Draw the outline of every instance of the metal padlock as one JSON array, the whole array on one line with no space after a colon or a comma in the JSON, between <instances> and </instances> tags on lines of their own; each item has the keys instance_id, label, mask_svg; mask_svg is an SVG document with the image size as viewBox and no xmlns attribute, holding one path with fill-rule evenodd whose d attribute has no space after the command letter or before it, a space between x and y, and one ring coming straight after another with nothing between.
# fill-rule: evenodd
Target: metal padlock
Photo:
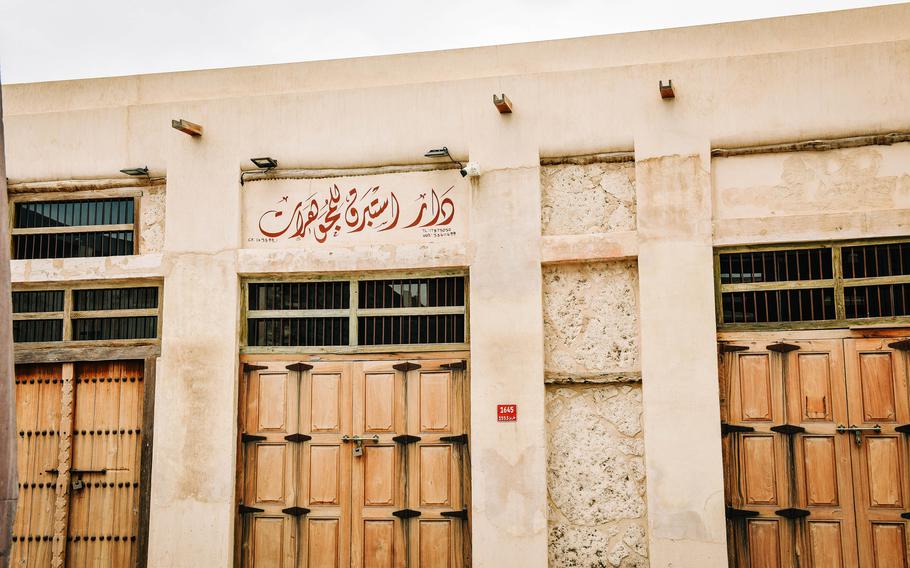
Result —
<instances>
[{"instance_id":1,"label":"metal padlock","mask_svg":"<svg viewBox=\"0 0 910 568\"><path fill-rule=\"evenodd\" d=\"M363 455L363 444L361 440L355 440L355 444L353 450L353 456L355 457L359 457Z\"/></svg>"},{"instance_id":2,"label":"metal padlock","mask_svg":"<svg viewBox=\"0 0 910 568\"><path fill-rule=\"evenodd\" d=\"M80 478L76 478L78 479L73 480L71 484L72 489L73 491L77 491L83 489L85 485L83 480Z\"/></svg>"}]
</instances>

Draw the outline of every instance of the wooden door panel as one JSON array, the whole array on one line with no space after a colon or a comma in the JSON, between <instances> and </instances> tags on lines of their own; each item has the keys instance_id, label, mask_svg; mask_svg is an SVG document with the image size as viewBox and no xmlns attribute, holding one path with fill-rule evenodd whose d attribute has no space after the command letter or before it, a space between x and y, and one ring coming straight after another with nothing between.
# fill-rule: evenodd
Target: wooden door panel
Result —
<instances>
[{"instance_id":1,"label":"wooden door panel","mask_svg":"<svg viewBox=\"0 0 910 568\"><path fill-rule=\"evenodd\" d=\"M17 444L17 467L19 486L18 500L13 529L12 549L10 562L12 566L29 567L49 566L51 561L56 475L47 471L57 468L60 416L62 368L59 364L52 365L17 365L15 381Z\"/></svg>"},{"instance_id":2,"label":"wooden door panel","mask_svg":"<svg viewBox=\"0 0 910 568\"><path fill-rule=\"evenodd\" d=\"M343 463L343 454L347 453L341 443L335 444L309 444L304 450L305 454L304 463L304 477L308 482L305 487L304 494L304 500L308 506L341 506L343 497L342 490L344 477L342 469Z\"/></svg>"},{"instance_id":3,"label":"wooden door panel","mask_svg":"<svg viewBox=\"0 0 910 568\"><path fill-rule=\"evenodd\" d=\"M71 482L83 485L79 490L74 484L70 494L67 566L126 566L135 563L137 550L140 456L143 415L143 381L144 363L140 361L77 363L74 368L75 402Z\"/></svg>"},{"instance_id":4,"label":"wooden door panel","mask_svg":"<svg viewBox=\"0 0 910 568\"><path fill-rule=\"evenodd\" d=\"M841 521L808 521L808 545L810 564L813 568L850 568L844 564L843 550L848 546L844 539L844 532ZM849 543L852 548L854 543Z\"/></svg>"},{"instance_id":5,"label":"wooden door panel","mask_svg":"<svg viewBox=\"0 0 910 568\"><path fill-rule=\"evenodd\" d=\"M298 431L311 437L308 441L295 444L301 456L298 466L301 501L297 504L311 510L298 520L303 538L300 554L300 565L308 568L333 567L348 567L351 560L351 505L352 461L351 446L341 438L352 434L352 365L346 362L314 362L311 369L300 371L299 417L297 417Z\"/></svg>"},{"instance_id":6,"label":"wooden door panel","mask_svg":"<svg viewBox=\"0 0 910 568\"><path fill-rule=\"evenodd\" d=\"M852 475L849 444L836 433L836 423L847 419L847 411L842 344L839 340L823 341L783 339L739 342L735 348L726 348L720 364L723 372L722 414L731 426L723 441L727 502L732 511L728 527L732 557L738 566L792 566L801 558L818 556L818 565L856 565L856 546L852 507Z\"/></svg>"},{"instance_id":7,"label":"wooden door panel","mask_svg":"<svg viewBox=\"0 0 910 568\"><path fill-rule=\"evenodd\" d=\"M751 505L779 505L778 490L782 483L779 478L780 446L775 435L771 434L742 435L741 447L742 451L742 460L741 471L744 503Z\"/></svg>"},{"instance_id":8,"label":"wooden door panel","mask_svg":"<svg viewBox=\"0 0 910 568\"><path fill-rule=\"evenodd\" d=\"M370 568L394 568L400 564L403 547L395 543L398 539L396 521L387 519L379 519L377 520L364 520L363 527L362 549L361 554L363 560L361 565Z\"/></svg>"},{"instance_id":9,"label":"wooden door panel","mask_svg":"<svg viewBox=\"0 0 910 568\"><path fill-rule=\"evenodd\" d=\"M307 536L305 550L306 568L341 568L346 566L344 558L346 556L342 542L342 528L340 520L336 518L313 518L307 519Z\"/></svg>"},{"instance_id":10,"label":"wooden door panel","mask_svg":"<svg viewBox=\"0 0 910 568\"><path fill-rule=\"evenodd\" d=\"M407 445L395 442L393 438L410 433L406 429L405 371L394 368L400 361L358 363L354 365L354 398L353 402L354 435L368 438L363 444L361 457L353 457L352 516L352 566L366 568L374 566L403 566L404 550L403 523L409 522L393 516L394 512L405 508L404 489L406 482L403 462Z\"/></svg>"},{"instance_id":11,"label":"wooden door panel","mask_svg":"<svg viewBox=\"0 0 910 568\"><path fill-rule=\"evenodd\" d=\"M830 436L805 436L801 438L802 450L802 460L805 465L805 471L812 472L805 477L805 491L806 501L809 506L820 507L836 507L840 505L840 489L838 481L837 438Z\"/></svg>"},{"instance_id":12,"label":"wooden door panel","mask_svg":"<svg viewBox=\"0 0 910 568\"><path fill-rule=\"evenodd\" d=\"M417 524L416 538L416 561L411 564L425 568L454 568L455 564L455 555L456 547L454 522L446 520L426 520L420 519Z\"/></svg>"},{"instance_id":13,"label":"wooden door panel","mask_svg":"<svg viewBox=\"0 0 910 568\"><path fill-rule=\"evenodd\" d=\"M259 515L251 519L251 552L252 564L259 568L288 568L293 566L293 560L289 553L286 544L291 538L291 534L294 528L290 519L285 515L276 516L264 515Z\"/></svg>"},{"instance_id":14,"label":"wooden door panel","mask_svg":"<svg viewBox=\"0 0 910 568\"><path fill-rule=\"evenodd\" d=\"M906 531L906 523L891 523L873 522L872 527L872 555L873 565L877 568L907 568L908 564L907 553L908 545Z\"/></svg>"},{"instance_id":15,"label":"wooden door panel","mask_svg":"<svg viewBox=\"0 0 910 568\"><path fill-rule=\"evenodd\" d=\"M267 364L250 369L245 375L242 385L243 399L240 407L241 461L244 472L242 485L239 489L241 506L251 508L239 520L243 539L241 564L248 566L291 567L296 560L297 520L281 511L295 504L296 494L296 449L284 437L297 431L299 377L287 369L285 364Z\"/></svg>"},{"instance_id":16,"label":"wooden door panel","mask_svg":"<svg viewBox=\"0 0 910 568\"><path fill-rule=\"evenodd\" d=\"M849 426L881 429L861 431L858 444L854 433L841 433L851 447L855 486L858 539L862 565L877 566L907 566L910 561L910 549L906 537L906 521L900 515L910 510L910 474L907 435L897 431L896 427L910 423L907 376L907 352L894 349L888 346L894 339L845 339L847 358L846 382L849 395Z\"/></svg>"}]
</instances>

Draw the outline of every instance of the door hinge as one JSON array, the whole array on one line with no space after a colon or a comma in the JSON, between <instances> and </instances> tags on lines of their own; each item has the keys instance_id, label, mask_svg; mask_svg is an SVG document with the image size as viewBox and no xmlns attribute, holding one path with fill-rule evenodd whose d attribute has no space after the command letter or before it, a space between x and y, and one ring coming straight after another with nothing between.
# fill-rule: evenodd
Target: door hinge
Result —
<instances>
[{"instance_id":1,"label":"door hinge","mask_svg":"<svg viewBox=\"0 0 910 568\"><path fill-rule=\"evenodd\" d=\"M449 370L462 370L466 369L466 361L464 360L455 362L441 365L441 368Z\"/></svg>"},{"instance_id":2,"label":"door hinge","mask_svg":"<svg viewBox=\"0 0 910 568\"><path fill-rule=\"evenodd\" d=\"M910 519L910 512L905 512L900 515L902 519Z\"/></svg>"},{"instance_id":3,"label":"door hinge","mask_svg":"<svg viewBox=\"0 0 910 568\"><path fill-rule=\"evenodd\" d=\"M895 342L889 343L887 347L898 350L910 350L910 339L904 339Z\"/></svg>"},{"instance_id":4,"label":"door hinge","mask_svg":"<svg viewBox=\"0 0 910 568\"><path fill-rule=\"evenodd\" d=\"M284 513L295 517L299 517L308 514L310 511L310 509L302 507L296 506L292 506L281 510L283 514Z\"/></svg>"},{"instance_id":5,"label":"door hinge","mask_svg":"<svg viewBox=\"0 0 910 568\"><path fill-rule=\"evenodd\" d=\"M262 435L257 435L246 433L241 433L241 442L246 443L266 440L266 436Z\"/></svg>"},{"instance_id":6,"label":"door hinge","mask_svg":"<svg viewBox=\"0 0 910 568\"><path fill-rule=\"evenodd\" d=\"M238 512L241 514L247 514L251 513L264 512L265 509L248 506L242 503L240 503L238 507Z\"/></svg>"},{"instance_id":7,"label":"door hinge","mask_svg":"<svg viewBox=\"0 0 910 568\"><path fill-rule=\"evenodd\" d=\"M776 516L777 515L788 519L792 519L806 517L811 514L809 510L797 508L786 508L775 511Z\"/></svg>"},{"instance_id":8,"label":"door hinge","mask_svg":"<svg viewBox=\"0 0 910 568\"><path fill-rule=\"evenodd\" d=\"M396 443L405 445L418 442L421 440L421 437L407 434L395 436L391 439Z\"/></svg>"},{"instance_id":9,"label":"door hinge","mask_svg":"<svg viewBox=\"0 0 910 568\"><path fill-rule=\"evenodd\" d=\"M730 507L726 507L725 512L726 518L733 519L748 518L755 517L759 515L758 511L747 510Z\"/></svg>"},{"instance_id":10,"label":"door hinge","mask_svg":"<svg viewBox=\"0 0 910 568\"><path fill-rule=\"evenodd\" d=\"M800 346L793 344L786 343L782 342L766 345L766 349L773 352L784 353L799 350Z\"/></svg>"},{"instance_id":11,"label":"door hinge","mask_svg":"<svg viewBox=\"0 0 910 568\"><path fill-rule=\"evenodd\" d=\"M311 440L312 436L304 434L298 433L290 434L284 437L285 440L291 442L303 442Z\"/></svg>"},{"instance_id":12,"label":"door hinge","mask_svg":"<svg viewBox=\"0 0 910 568\"><path fill-rule=\"evenodd\" d=\"M718 343L718 349L720 353L729 353L742 351L749 350L749 346L741 345L735 345L727 343Z\"/></svg>"},{"instance_id":13,"label":"door hinge","mask_svg":"<svg viewBox=\"0 0 910 568\"><path fill-rule=\"evenodd\" d=\"M421 516L421 511L419 511L408 509L407 508L392 512L392 515L398 518L407 519Z\"/></svg>"},{"instance_id":14,"label":"door hinge","mask_svg":"<svg viewBox=\"0 0 910 568\"><path fill-rule=\"evenodd\" d=\"M407 372L421 368L421 365L415 363L409 362L406 362L393 365L392 368L399 371Z\"/></svg>"},{"instance_id":15,"label":"door hinge","mask_svg":"<svg viewBox=\"0 0 910 568\"><path fill-rule=\"evenodd\" d=\"M790 435L805 432L805 428L800 426L789 424L783 424L781 425L773 426L769 429L774 432Z\"/></svg>"},{"instance_id":16,"label":"door hinge","mask_svg":"<svg viewBox=\"0 0 910 568\"><path fill-rule=\"evenodd\" d=\"M468 435L465 433L457 435L440 437L440 441L444 442L467 444L468 440Z\"/></svg>"},{"instance_id":17,"label":"door hinge","mask_svg":"<svg viewBox=\"0 0 910 568\"><path fill-rule=\"evenodd\" d=\"M906 434L910 434L910 424L906 424L895 427L895 431L898 432Z\"/></svg>"},{"instance_id":18,"label":"door hinge","mask_svg":"<svg viewBox=\"0 0 910 568\"><path fill-rule=\"evenodd\" d=\"M748 426L731 424L723 422L721 422L721 434L724 435L731 433L753 432L755 431L754 427Z\"/></svg>"},{"instance_id":19,"label":"door hinge","mask_svg":"<svg viewBox=\"0 0 910 568\"><path fill-rule=\"evenodd\" d=\"M461 509L463 510L444 511L440 513L441 516L451 518L456 518L464 520L468 519L468 513L467 509Z\"/></svg>"},{"instance_id":20,"label":"door hinge","mask_svg":"<svg viewBox=\"0 0 910 568\"><path fill-rule=\"evenodd\" d=\"M292 371L301 372L312 369L313 365L301 362L297 362L299 363L294 363L286 366L286 369Z\"/></svg>"},{"instance_id":21,"label":"door hinge","mask_svg":"<svg viewBox=\"0 0 910 568\"><path fill-rule=\"evenodd\" d=\"M244 372L248 372L247 373L255 371L263 370L267 369L267 366L256 365L248 363L244 363L243 368Z\"/></svg>"}]
</instances>

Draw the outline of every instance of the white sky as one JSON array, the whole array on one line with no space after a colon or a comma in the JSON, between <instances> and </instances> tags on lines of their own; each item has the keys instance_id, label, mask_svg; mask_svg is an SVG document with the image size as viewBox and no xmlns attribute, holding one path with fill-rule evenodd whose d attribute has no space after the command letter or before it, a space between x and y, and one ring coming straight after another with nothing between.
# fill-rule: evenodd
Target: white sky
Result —
<instances>
[{"instance_id":1,"label":"white sky","mask_svg":"<svg viewBox=\"0 0 910 568\"><path fill-rule=\"evenodd\" d=\"M314 60L490 45L712 23L897 3L889 0L713 0L452 0L321 0L148 0L0 0L0 71L4 84Z\"/></svg>"}]
</instances>

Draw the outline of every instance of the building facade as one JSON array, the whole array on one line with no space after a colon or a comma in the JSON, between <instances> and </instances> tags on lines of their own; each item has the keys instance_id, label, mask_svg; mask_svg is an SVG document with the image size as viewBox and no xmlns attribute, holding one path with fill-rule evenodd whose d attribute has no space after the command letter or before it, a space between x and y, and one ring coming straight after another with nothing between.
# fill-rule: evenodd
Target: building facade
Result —
<instances>
[{"instance_id":1,"label":"building facade","mask_svg":"<svg viewBox=\"0 0 910 568\"><path fill-rule=\"evenodd\" d=\"M907 355L910 313L910 6L897 6L700 27L433 53L3 87L12 236L20 493L12 556L17 565L280 566L789 566L897 566L910 561Z\"/></svg>"}]
</instances>

